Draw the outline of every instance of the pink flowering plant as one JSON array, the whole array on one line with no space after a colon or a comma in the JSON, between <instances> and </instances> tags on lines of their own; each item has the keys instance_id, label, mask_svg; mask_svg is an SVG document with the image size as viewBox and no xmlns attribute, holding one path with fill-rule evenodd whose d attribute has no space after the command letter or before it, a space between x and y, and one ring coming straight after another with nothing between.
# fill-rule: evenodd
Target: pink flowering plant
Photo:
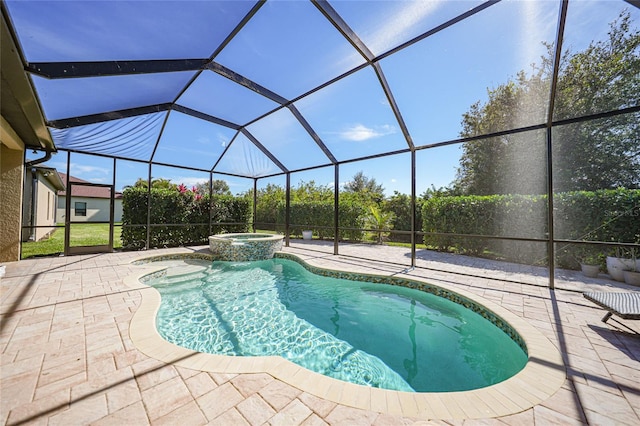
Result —
<instances>
[{"instance_id":1,"label":"pink flowering plant","mask_svg":"<svg viewBox=\"0 0 640 426\"><path fill-rule=\"evenodd\" d=\"M152 187L150 194L147 187L137 186L126 188L123 192L123 246L130 249L137 249L145 246L147 237L146 224L149 210L151 227L149 243L151 247L166 247L193 244L206 244L209 235L222 232L242 232L248 229L251 209L249 201L244 197L215 194L211 197L196 186L189 187L183 183L168 185L164 187ZM223 223L234 223L239 225L220 225ZM151 200L150 211L148 207L149 195Z\"/></svg>"}]
</instances>

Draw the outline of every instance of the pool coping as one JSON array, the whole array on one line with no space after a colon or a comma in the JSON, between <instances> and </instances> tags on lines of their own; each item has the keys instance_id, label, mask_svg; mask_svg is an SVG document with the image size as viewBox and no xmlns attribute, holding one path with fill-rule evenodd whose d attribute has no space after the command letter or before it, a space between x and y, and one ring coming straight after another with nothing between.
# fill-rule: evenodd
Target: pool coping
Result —
<instances>
[{"instance_id":1,"label":"pool coping","mask_svg":"<svg viewBox=\"0 0 640 426\"><path fill-rule=\"evenodd\" d=\"M528 353L528 362L522 370L507 380L487 387L469 391L417 393L388 390L358 385L334 379L306 369L278 356L258 357L238 357L202 353L180 347L163 339L155 328L155 320L161 299L159 292L141 281L143 277L163 271L167 266L152 266L153 261L183 258L212 259L210 255L202 253L171 253L160 256L153 256L137 259L134 263L143 266L143 270L124 279L125 284L141 293L141 304L134 314L129 327L130 337L135 347L146 355L164 362L191 369L215 373L238 374L265 373L303 391L333 402L356 408L426 420L467 419L491 418L516 414L540 404L558 391L566 379L566 369L559 351L544 335L525 320L492 301L459 289L454 289L443 283L433 284L424 278L412 276L406 279L440 287L468 299L484 307L506 321L523 339ZM337 273L349 273L340 270L314 266L294 255L287 253L286 258L296 258L300 264ZM389 276L378 274L355 274L384 278Z\"/></svg>"}]
</instances>

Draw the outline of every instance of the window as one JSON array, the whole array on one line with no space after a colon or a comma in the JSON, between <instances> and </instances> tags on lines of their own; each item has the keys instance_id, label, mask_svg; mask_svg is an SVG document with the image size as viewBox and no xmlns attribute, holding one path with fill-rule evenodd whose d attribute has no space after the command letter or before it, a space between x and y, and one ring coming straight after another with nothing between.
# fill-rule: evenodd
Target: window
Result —
<instances>
[{"instance_id":1,"label":"window","mask_svg":"<svg viewBox=\"0 0 640 426\"><path fill-rule=\"evenodd\" d=\"M75 216L86 216L86 202L75 202Z\"/></svg>"}]
</instances>

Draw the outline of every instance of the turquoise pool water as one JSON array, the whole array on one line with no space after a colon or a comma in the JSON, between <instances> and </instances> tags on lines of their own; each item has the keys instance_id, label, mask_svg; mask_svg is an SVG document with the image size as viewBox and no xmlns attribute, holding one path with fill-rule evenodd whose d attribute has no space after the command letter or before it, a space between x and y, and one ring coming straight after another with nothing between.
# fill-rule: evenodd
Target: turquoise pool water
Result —
<instances>
[{"instance_id":1,"label":"turquoise pool water","mask_svg":"<svg viewBox=\"0 0 640 426\"><path fill-rule=\"evenodd\" d=\"M156 321L159 332L168 341L196 351L227 355L246 356L279 355L310 370L338 379L370 386L405 391L434 392L470 390L491 385L507 379L523 368L528 356L507 334L476 313L444 298L409 288L323 277L310 273L298 263L284 259L240 263L191 261L189 266L172 266L167 276L147 281L161 293L162 301Z\"/></svg>"}]
</instances>

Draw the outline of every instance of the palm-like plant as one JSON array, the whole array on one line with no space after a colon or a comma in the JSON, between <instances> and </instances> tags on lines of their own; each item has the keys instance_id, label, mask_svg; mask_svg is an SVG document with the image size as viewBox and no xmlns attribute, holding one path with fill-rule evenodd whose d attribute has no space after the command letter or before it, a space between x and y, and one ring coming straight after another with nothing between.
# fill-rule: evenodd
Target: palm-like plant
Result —
<instances>
[{"instance_id":1,"label":"palm-like plant","mask_svg":"<svg viewBox=\"0 0 640 426\"><path fill-rule=\"evenodd\" d=\"M393 224L394 216L393 212L383 211L376 205L371 205L369 208L370 212L365 219L365 225L367 229L374 229L377 236L377 243L382 244L385 238L389 236L390 232L384 232L393 228Z\"/></svg>"}]
</instances>

